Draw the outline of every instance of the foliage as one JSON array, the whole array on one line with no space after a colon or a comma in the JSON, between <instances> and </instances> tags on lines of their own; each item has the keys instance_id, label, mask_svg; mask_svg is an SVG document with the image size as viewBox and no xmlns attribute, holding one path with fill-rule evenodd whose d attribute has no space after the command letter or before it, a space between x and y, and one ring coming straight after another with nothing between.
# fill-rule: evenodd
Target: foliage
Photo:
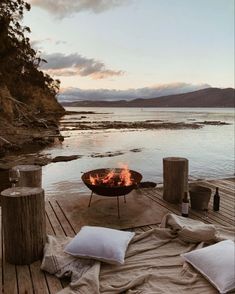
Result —
<instances>
[{"instance_id":1,"label":"foliage","mask_svg":"<svg viewBox=\"0 0 235 294\"><path fill-rule=\"evenodd\" d=\"M30 28L21 24L24 12L30 10L30 5L23 0L0 0L0 82L6 84L11 93L18 99L23 100L28 97L22 97L22 91L26 89L31 86L39 87L49 94L54 95L59 91L60 80L54 80L48 75L39 70L40 63L44 61L40 57L35 50L31 47L28 35L30 32ZM28 91L23 91L25 94Z\"/></svg>"}]
</instances>

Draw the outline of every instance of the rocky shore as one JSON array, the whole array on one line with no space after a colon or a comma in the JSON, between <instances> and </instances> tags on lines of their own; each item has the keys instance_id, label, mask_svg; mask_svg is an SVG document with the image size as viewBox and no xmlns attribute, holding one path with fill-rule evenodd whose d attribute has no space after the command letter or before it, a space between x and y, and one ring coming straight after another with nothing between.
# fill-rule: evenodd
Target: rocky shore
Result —
<instances>
[{"instance_id":1,"label":"rocky shore","mask_svg":"<svg viewBox=\"0 0 235 294\"><path fill-rule=\"evenodd\" d=\"M138 129L142 130L147 129L198 129L203 127L203 125L216 125L214 126L223 125L227 125L228 123L221 121L212 121L178 122L171 122L159 120L132 121L134 122L114 121L75 121L69 120L61 122L61 131L89 130L115 129Z\"/></svg>"},{"instance_id":2,"label":"rocky shore","mask_svg":"<svg viewBox=\"0 0 235 294\"><path fill-rule=\"evenodd\" d=\"M59 105L55 104L54 107L55 112L50 111L39 113L25 111L25 116L21 117L9 116L9 108L14 107L11 105L6 108L6 103L4 100L5 111L4 115L0 115L0 171L6 171L13 166L21 164L34 164L42 166L47 164L78 159L81 155L76 155L51 157L50 154L43 155L39 152L46 147L52 145L61 144L65 137L61 135L60 120L64 115L69 116L74 114L79 115L83 118L87 115L95 114L95 112L89 111L83 111L79 112L75 111L66 111ZM5 92L0 90L0 105L3 104L3 98L1 101L1 97L8 97L12 98L7 90L5 88Z\"/></svg>"},{"instance_id":3,"label":"rocky shore","mask_svg":"<svg viewBox=\"0 0 235 294\"><path fill-rule=\"evenodd\" d=\"M60 133L59 126L59 119L64 115L65 111L61 105L57 101L55 97L44 93L44 92L37 88L32 89L32 95L29 102L23 102L14 98L6 86L1 86L0 89L0 169L8 169L10 166L15 164L15 160L11 161L8 157L17 159L19 155L32 150L36 151L41 149L44 147L57 142L63 141L63 137Z\"/></svg>"}]
</instances>

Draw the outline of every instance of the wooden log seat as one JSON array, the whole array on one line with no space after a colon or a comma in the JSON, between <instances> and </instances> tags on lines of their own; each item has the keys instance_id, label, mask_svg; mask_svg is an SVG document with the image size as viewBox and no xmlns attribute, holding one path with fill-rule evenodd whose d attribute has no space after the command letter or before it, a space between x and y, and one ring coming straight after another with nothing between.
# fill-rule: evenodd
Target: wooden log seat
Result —
<instances>
[{"instance_id":1,"label":"wooden log seat","mask_svg":"<svg viewBox=\"0 0 235 294\"><path fill-rule=\"evenodd\" d=\"M14 170L18 169L20 172L20 176L18 186L23 187L42 187L42 170L41 166L33 165L16 165L18 166L14 166L13 169Z\"/></svg>"},{"instance_id":2,"label":"wooden log seat","mask_svg":"<svg viewBox=\"0 0 235 294\"><path fill-rule=\"evenodd\" d=\"M166 157L168 158L163 158L163 199L171 203L181 203L183 198L185 190L186 191L188 191L188 161L186 158L174 157Z\"/></svg>"},{"instance_id":3,"label":"wooden log seat","mask_svg":"<svg viewBox=\"0 0 235 294\"><path fill-rule=\"evenodd\" d=\"M45 213L45 209L44 190L41 188L19 187L4 190L1 194L2 198L2 224L4 237L5 253L5 258L7 262L20 265L25 264L29 264L42 258L44 245L46 238Z\"/></svg>"}]
</instances>

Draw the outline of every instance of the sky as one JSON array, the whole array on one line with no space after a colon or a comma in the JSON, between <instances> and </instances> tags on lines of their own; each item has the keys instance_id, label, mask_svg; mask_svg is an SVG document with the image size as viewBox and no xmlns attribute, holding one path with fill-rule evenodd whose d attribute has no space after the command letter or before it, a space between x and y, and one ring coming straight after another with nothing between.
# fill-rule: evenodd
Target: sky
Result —
<instances>
[{"instance_id":1,"label":"sky","mask_svg":"<svg viewBox=\"0 0 235 294\"><path fill-rule=\"evenodd\" d=\"M106 99L106 100L121 99L146 98L192 91L209 87L217 87L221 88L234 87L234 0L56 0L27 0L31 5L31 11L25 13L24 24L29 26L32 32L30 36L32 46L48 61L42 65L42 70L61 81L60 100Z\"/></svg>"}]
</instances>

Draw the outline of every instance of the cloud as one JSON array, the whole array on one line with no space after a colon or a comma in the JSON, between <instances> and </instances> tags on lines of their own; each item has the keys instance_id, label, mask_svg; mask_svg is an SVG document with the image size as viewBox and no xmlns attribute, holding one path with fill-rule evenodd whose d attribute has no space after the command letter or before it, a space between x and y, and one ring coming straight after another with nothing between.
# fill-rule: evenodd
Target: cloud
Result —
<instances>
[{"instance_id":1,"label":"cloud","mask_svg":"<svg viewBox=\"0 0 235 294\"><path fill-rule=\"evenodd\" d=\"M68 16L77 12L86 11L91 11L95 13L100 13L106 10L112 9L112 8L127 4L131 0L71 0L56 0L58 1L52 0L30 0L29 2L33 5L38 6L44 9L60 18L62 18Z\"/></svg>"},{"instance_id":2,"label":"cloud","mask_svg":"<svg viewBox=\"0 0 235 294\"><path fill-rule=\"evenodd\" d=\"M63 40L57 40L50 38L43 38L45 39L30 40L30 43L33 49L34 48L36 50L41 50L43 49L43 45L45 45L45 42L50 43L55 45L66 44L67 44L67 42Z\"/></svg>"},{"instance_id":3,"label":"cloud","mask_svg":"<svg viewBox=\"0 0 235 294\"><path fill-rule=\"evenodd\" d=\"M153 98L157 97L184 93L198 90L210 87L210 85L206 84L195 85L191 84L183 83L172 83L170 84L157 85L152 87L137 88L139 89L118 90L112 89L113 90L105 89L93 89L85 90L77 88L70 88L62 90L58 97L60 102L65 101L90 100L104 100L108 101L123 100L130 100L140 98Z\"/></svg>"},{"instance_id":4,"label":"cloud","mask_svg":"<svg viewBox=\"0 0 235 294\"><path fill-rule=\"evenodd\" d=\"M49 74L55 76L61 77L62 76L72 76L76 75L83 76L89 76L93 79L102 79L114 76L119 76L123 74L123 71L119 71L111 70L106 68L105 64L97 60L84 57L76 53L67 55L60 53L54 53L52 54L42 54L42 56L48 63L42 63L41 68Z\"/></svg>"}]
</instances>

